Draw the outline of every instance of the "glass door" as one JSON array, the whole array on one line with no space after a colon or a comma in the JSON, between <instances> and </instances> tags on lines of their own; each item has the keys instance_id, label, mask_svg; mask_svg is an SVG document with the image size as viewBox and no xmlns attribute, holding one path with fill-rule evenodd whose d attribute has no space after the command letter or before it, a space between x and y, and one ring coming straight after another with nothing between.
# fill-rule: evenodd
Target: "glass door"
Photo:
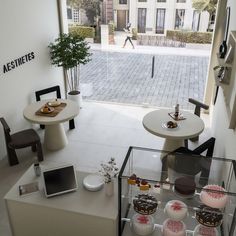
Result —
<instances>
[{"instance_id":1,"label":"glass door","mask_svg":"<svg viewBox=\"0 0 236 236\"><path fill-rule=\"evenodd\" d=\"M138 8L138 33L145 33L146 31L146 10L148 9L144 8Z\"/></svg>"},{"instance_id":2,"label":"glass door","mask_svg":"<svg viewBox=\"0 0 236 236\"><path fill-rule=\"evenodd\" d=\"M156 24L156 33L159 34L164 34L165 20L165 15L166 9L157 8L159 9L157 9Z\"/></svg>"}]
</instances>

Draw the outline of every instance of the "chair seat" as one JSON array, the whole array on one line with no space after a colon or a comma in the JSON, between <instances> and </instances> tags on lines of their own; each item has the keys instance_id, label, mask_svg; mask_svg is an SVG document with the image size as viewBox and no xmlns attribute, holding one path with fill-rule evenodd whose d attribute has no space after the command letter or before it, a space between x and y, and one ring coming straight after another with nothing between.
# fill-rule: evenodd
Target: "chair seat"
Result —
<instances>
[{"instance_id":1,"label":"chair seat","mask_svg":"<svg viewBox=\"0 0 236 236\"><path fill-rule=\"evenodd\" d=\"M9 145L9 147L16 149L27 147L33 145L37 142L40 142L40 140L39 136L35 130L31 129L27 129L13 134L11 136L11 142L7 145Z\"/></svg>"}]
</instances>

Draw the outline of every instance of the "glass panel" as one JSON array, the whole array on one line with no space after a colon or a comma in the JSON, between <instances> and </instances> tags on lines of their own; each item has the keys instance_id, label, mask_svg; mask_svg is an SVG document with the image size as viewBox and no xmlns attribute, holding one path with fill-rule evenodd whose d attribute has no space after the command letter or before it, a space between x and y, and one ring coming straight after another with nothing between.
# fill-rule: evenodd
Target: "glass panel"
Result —
<instances>
[{"instance_id":1,"label":"glass panel","mask_svg":"<svg viewBox=\"0 0 236 236\"><path fill-rule=\"evenodd\" d=\"M180 3L186 3L186 0L178 0L175 2Z\"/></svg>"},{"instance_id":2,"label":"glass panel","mask_svg":"<svg viewBox=\"0 0 236 236\"><path fill-rule=\"evenodd\" d=\"M166 2L166 0L157 0L157 2Z\"/></svg>"},{"instance_id":3,"label":"glass panel","mask_svg":"<svg viewBox=\"0 0 236 236\"><path fill-rule=\"evenodd\" d=\"M165 33L164 32L165 20L165 15L166 9L157 9L157 13L156 24L156 33L161 34Z\"/></svg>"},{"instance_id":4,"label":"glass panel","mask_svg":"<svg viewBox=\"0 0 236 236\"><path fill-rule=\"evenodd\" d=\"M184 23L185 9L176 9L175 25L175 29L179 29L183 27Z\"/></svg>"},{"instance_id":5,"label":"glass panel","mask_svg":"<svg viewBox=\"0 0 236 236\"><path fill-rule=\"evenodd\" d=\"M146 8L138 8L138 33L145 33L146 31Z\"/></svg>"},{"instance_id":6,"label":"glass panel","mask_svg":"<svg viewBox=\"0 0 236 236\"><path fill-rule=\"evenodd\" d=\"M191 235L199 223L196 219L196 212L200 211L201 199L201 192L205 185L213 185L223 186L225 190L223 194L227 194L228 198L225 209L218 210L213 208L203 209L207 212L220 212L223 217L223 221L222 225L216 228L219 233L224 231L226 235L233 236L235 223L236 192L235 177L236 166L235 161L224 158L209 157L197 155L190 151L185 153L173 152L167 152L151 149L134 147L130 147L123 164L119 176L119 188L120 194L119 198L120 208L120 231L122 236L133 235L129 222L136 213L134 209L134 199L143 194L151 195L157 199L158 203L158 210L152 215L155 223L155 232L151 235L162 235L161 232L162 225L167 217L165 210L167 202L174 199L182 201L186 204L188 211L188 216L182 219L187 228L187 232ZM179 185L183 186L184 192L189 186L182 181L182 179L192 179L196 185L194 194L187 197L182 195L177 192L176 183L176 179L181 180ZM222 190L210 190L213 195L222 193ZM145 180L148 189L140 188L146 184L141 180ZM223 234L218 235L223 236Z\"/></svg>"},{"instance_id":7,"label":"glass panel","mask_svg":"<svg viewBox=\"0 0 236 236\"><path fill-rule=\"evenodd\" d=\"M119 4L127 4L127 0L119 0Z\"/></svg>"},{"instance_id":8,"label":"glass panel","mask_svg":"<svg viewBox=\"0 0 236 236\"><path fill-rule=\"evenodd\" d=\"M193 13L192 29L194 31L198 31L199 29L200 17L200 13L199 12L195 10Z\"/></svg>"},{"instance_id":9,"label":"glass panel","mask_svg":"<svg viewBox=\"0 0 236 236\"><path fill-rule=\"evenodd\" d=\"M72 19L72 9L71 8L67 8L67 17L68 19Z\"/></svg>"}]
</instances>

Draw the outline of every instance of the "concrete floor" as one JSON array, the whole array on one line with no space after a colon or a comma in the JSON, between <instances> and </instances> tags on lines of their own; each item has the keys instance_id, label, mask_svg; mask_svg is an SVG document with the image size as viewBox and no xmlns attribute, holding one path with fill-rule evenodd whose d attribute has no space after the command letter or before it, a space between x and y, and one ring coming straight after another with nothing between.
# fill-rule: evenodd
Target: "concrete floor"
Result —
<instances>
[{"instance_id":1,"label":"concrete floor","mask_svg":"<svg viewBox=\"0 0 236 236\"><path fill-rule=\"evenodd\" d=\"M147 132L142 125L142 119L145 114L154 109L141 107L118 105L114 105L102 103L84 102L79 116L75 119L76 129L72 130L68 130L68 122L65 123L65 127L69 141L69 144L62 150L51 152L44 150L45 159L44 163L51 162L65 162L74 164L78 170L83 170L89 172L97 172L100 168L101 161L107 161L111 156L115 157L119 167L123 161L129 146L137 146L158 149L162 149L164 139L155 136ZM4 195L8 192L11 187L35 160L34 154L28 148L18 152L20 164L9 168L6 158L0 162L0 236L11 236L4 200ZM209 121L208 116L203 114L202 117L205 123L206 127L200 138L199 143L203 142L210 137ZM44 131L39 129L37 125L37 130L40 134L43 141L43 135ZM190 143L190 148L198 145L198 143Z\"/></svg>"}]
</instances>

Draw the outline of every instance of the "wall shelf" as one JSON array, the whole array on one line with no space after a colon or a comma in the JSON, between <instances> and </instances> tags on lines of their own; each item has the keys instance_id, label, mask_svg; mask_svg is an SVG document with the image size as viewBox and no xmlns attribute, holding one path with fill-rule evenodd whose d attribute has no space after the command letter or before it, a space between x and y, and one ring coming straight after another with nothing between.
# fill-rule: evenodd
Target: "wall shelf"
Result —
<instances>
[{"instance_id":1,"label":"wall shelf","mask_svg":"<svg viewBox=\"0 0 236 236\"><path fill-rule=\"evenodd\" d=\"M229 118L229 129L235 129L236 127L236 90L233 88L236 88L236 62L235 58L236 50L236 31L231 31L229 35L229 38L227 44L227 52L224 58L220 58L219 54L215 55L217 56L218 65L214 68L214 74L215 82L216 86L220 86L222 88L225 99L227 111ZM225 68L224 77L223 75L220 71L220 67Z\"/></svg>"}]
</instances>

